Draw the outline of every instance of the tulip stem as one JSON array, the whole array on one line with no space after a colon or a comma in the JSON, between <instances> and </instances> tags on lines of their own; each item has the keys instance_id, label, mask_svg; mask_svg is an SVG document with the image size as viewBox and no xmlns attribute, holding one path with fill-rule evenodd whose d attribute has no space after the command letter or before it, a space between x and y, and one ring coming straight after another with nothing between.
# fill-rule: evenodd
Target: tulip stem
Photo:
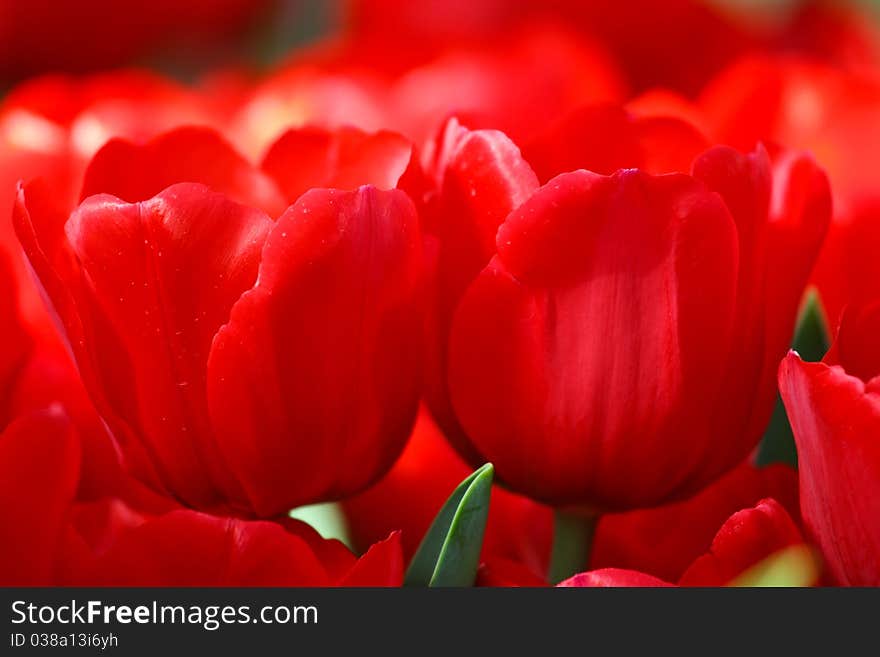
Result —
<instances>
[{"instance_id":1,"label":"tulip stem","mask_svg":"<svg viewBox=\"0 0 880 657\"><path fill-rule=\"evenodd\" d=\"M554 532L550 565L548 576L549 582L554 585L580 572L584 571L588 562L595 529L598 519L598 515L578 515L557 509L554 514Z\"/></svg>"}]
</instances>

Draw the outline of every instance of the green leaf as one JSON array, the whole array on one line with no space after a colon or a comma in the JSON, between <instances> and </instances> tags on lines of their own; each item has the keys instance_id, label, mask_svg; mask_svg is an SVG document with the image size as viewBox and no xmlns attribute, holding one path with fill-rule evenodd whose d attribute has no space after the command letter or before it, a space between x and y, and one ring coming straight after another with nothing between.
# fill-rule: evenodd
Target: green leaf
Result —
<instances>
[{"instance_id":1,"label":"green leaf","mask_svg":"<svg viewBox=\"0 0 880 657\"><path fill-rule=\"evenodd\" d=\"M729 586L740 587L806 587L814 585L818 581L819 567L815 556L810 548L804 545L796 545L779 551L747 570L731 582Z\"/></svg>"},{"instance_id":2,"label":"green leaf","mask_svg":"<svg viewBox=\"0 0 880 657\"><path fill-rule=\"evenodd\" d=\"M405 585L419 587L472 586L476 576L488 513L494 469L491 463L487 463L466 478L455 490L441 509L421 543L406 573Z\"/></svg>"},{"instance_id":3,"label":"green leaf","mask_svg":"<svg viewBox=\"0 0 880 657\"><path fill-rule=\"evenodd\" d=\"M810 288L806 293L791 346L805 361L816 362L823 358L830 345L825 315L818 292L815 288ZM756 460L758 467L780 462L797 467L797 453L791 427L781 398L777 395L777 400L770 421L760 444Z\"/></svg>"},{"instance_id":4,"label":"green leaf","mask_svg":"<svg viewBox=\"0 0 880 657\"><path fill-rule=\"evenodd\" d=\"M806 361L817 362L822 359L830 346L829 333L824 309L818 292L815 288L811 288L807 291L801 310L792 344L792 348Z\"/></svg>"}]
</instances>

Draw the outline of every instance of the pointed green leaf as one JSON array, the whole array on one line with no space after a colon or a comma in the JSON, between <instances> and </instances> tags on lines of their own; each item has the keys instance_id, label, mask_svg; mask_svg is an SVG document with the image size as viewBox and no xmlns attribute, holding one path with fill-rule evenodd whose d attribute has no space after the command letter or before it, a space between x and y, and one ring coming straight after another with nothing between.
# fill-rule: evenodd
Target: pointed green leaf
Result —
<instances>
[{"instance_id":1,"label":"pointed green leaf","mask_svg":"<svg viewBox=\"0 0 880 657\"><path fill-rule=\"evenodd\" d=\"M815 556L811 549L804 545L796 545L784 549L770 556L747 570L731 582L729 586L740 587L806 587L814 585L818 579L819 567Z\"/></svg>"},{"instance_id":2,"label":"pointed green leaf","mask_svg":"<svg viewBox=\"0 0 880 657\"><path fill-rule=\"evenodd\" d=\"M810 288L806 294L791 346L804 360L814 362L822 359L830 345L825 315L818 292L815 288ZM756 463L760 466L781 462L797 467L797 454L791 427L781 399L777 394L776 405L758 451Z\"/></svg>"},{"instance_id":3,"label":"pointed green leaf","mask_svg":"<svg viewBox=\"0 0 880 657\"><path fill-rule=\"evenodd\" d=\"M441 509L421 543L406 574L405 586L472 586L476 576L488 513L494 469L491 463L487 463L466 478L455 490Z\"/></svg>"}]
</instances>

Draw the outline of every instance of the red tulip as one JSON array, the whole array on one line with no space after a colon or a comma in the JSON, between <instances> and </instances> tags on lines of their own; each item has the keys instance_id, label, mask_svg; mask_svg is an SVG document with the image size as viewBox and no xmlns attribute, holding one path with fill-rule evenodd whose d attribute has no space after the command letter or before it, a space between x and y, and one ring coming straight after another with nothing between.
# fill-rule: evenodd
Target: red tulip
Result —
<instances>
[{"instance_id":1,"label":"red tulip","mask_svg":"<svg viewBox=\"0 0 880 657\"><path fill-rule=\"evenodd\" d=\"M786 156L773 170L763 149L747 156L719 146L695 160L692 175L655 176L627 169L606 177L584 171L563 174L549 182L509 215L498 231L495 256L459 301L451 331L448 382L455 414L474 450L495 464L499 478L518 491L554 505L584 504L601 509L622 509L653 505L692 494L744 459L760 438L774 402L773 368L789 342L799 297L830 218L830 195L824 175L807 156Z\"/></svg>"},{"instance_id":2,"label":"red tulip","mask_svg":"<svg viewBox=\"0 0 880 657\"><path fill-rule=\"evenodd\" d=\"M424 180L413 174L400 183L418 203L434 255L434 274L428 323L426 393L427 404L449 440L474 464L483 460L467 440L450 404L447 379L448 343L453 315L466 289L495 252L495 235L502 221L538 189L539 177L545 181L564 170L581 166L609 174L619 167L648 166L652 163L663 169L662 163L689 161L708 144L693 127L674 119L635 119L614 105L598 105L582 109L543 131L527 145L528 163L516 145L503 133L490 130L469 130L452 117L422 154L421 170Z\"/></svg>"},{"instance_id":3,"label":"red tulip","mask_svg":"<svg viewBox=\"0 0 880 657\"><path fill-rule=\"evenodd\" d=\"M784 359L779 372L780 389L797 444L799 465L801 510L806 528L821 551L833 581L842 585L880 586L880 351L877 344L877 335L880 328L880 303L876 302L852 306L843 313L838 334L830 351L820 363L803 362L793 351Z\"/></svg>"},{"instance_id":4,"label":"red tulip","mask_svg":"<svg viewBox=\"0 0 880 657\"><path fill-rule=\"evenodd\" d=\"M189 505L202 509L231 509L266 516L282 513L297 505L349 495L370 485L390 467L408 437L419 393L421 243L415 210L403 192L363 187L353 191L311 190L274 222L260 210L229 199L264 205L263 187L241 183L260 178L221 139L201 134L192 149L194 134L184 131L139 149L111 144L91 163L85 193L112 192L87 197L70 216L53 206L50 193L36 184L21 189L15 211L16 227L25 251L59 315L90 394L137 476ZM111 174L125 162L138 174L136 182ZM176 179L205 181L216 189L184 182L155 192ZM182 165L156 166L164 158L180 158Z\"/></svg>"}]
</instances>

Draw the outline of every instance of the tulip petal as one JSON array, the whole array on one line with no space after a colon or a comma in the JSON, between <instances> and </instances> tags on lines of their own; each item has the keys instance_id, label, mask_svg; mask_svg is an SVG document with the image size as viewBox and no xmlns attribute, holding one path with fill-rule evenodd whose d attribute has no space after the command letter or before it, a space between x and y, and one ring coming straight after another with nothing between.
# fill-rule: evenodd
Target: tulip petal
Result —
<instances>
[{"instance_id":1,"label":"tulip petal","mask_svg":"<svg viewBox=\"0 0 880 657\"><path fill-rule=\"evenodd\" d=\"M295 202L303 193L313 188L332 188L348 190L367 184L383 189L395 189L412 156L412 146L404 137L387 131L370 134L354 128L341 128L334 130L312 127L288 130L271 146L262 162L262 169L274 179L289 203Z\"/></svg>"},{"instance_id":2,"label":"tulip petal","mask_svg":"<svg viewBox=\"0 0 880 657\"><path fill-rule=\"evenodd\" d=\"M753 507L733 514L718 531L708 552L697 559L686 571L678 583L683 586L725 586L748 569L788 546L803 544L803 538L791 518L782 506L772 498L766 498Z\"/></svg>"},{"instance_id":3,"label":"tulip petal","mask_svg":"<svg viewBox=\"0 0 880 657\"><path fill-rule=\"evenodd\" d=\"M848 375L840 366L801 361L796 354L790 352L780 367L779 380L780 390L793 430L798 450L802 515L808 532L820 548L832 577L839 585L880 586L880 495L877 491L880 475L880 387Z\"/></svg>"},{"instance_id":4,"label":"tulip petal","mask_svg":"<svg viewBox=\"0 0 880 657\"><path fill-rule=\"evenodd\" d=\"M107 552L98 556L95 576L98 584L122 586L325 586L329 584L325 570L304 539L287 532L278 524L262 521L247 521L208 515L189 510L178 510L132 527L122 534Z\"/></svg>"},{"instance_id":5,"label":"tulip petal","mask_svg":"<svg viewBox=\"0 0 880 657\"><path fill-rule=\"evenodd\" d=\"M737 340L748 347L731 353L725 377L725 389L719 397L715 420L730 438L715 443L708 457L710 473L720 474L733 462L740 461L759 440L771 417L774 401L774 384L777 365L790 343L803 290L825 234L830 217L830 194L824 173L806 156L786 153L773 168L766 150L761 145L752 153L742 154L728 147L718 146L708 151L694 162L693 175L722 196L736 223L740 253L736 312ZM742 405L729 403L731 399L742 400Z\"/></svg>"},{"instance_id":6,"label":"tulip petal","mask_svg":"<svg viewBox=\"0 0 880 657\"><path fill-rule=\"evenodd\" d=\"M235 467L258 513L272 516L301 505L346 496L367 487L387 471L404 446L414 420L420 388L421 305L421 243L416 212L404 193L363 187L355 191L311 190L278 220L265 244L257 285L235 304L228 323L216 336L208 363L208 395L212 421L221 449Z\"/></svg>"},{"instance_id":7,"label":"tulip petal","mask_svg":"<svg viewBox=\"0 0 880 657\"><path fill-rule=\"evenodd\" d=\"M808 279L818 256L830 224L832 209L832 197L828 179L825 173L810 156L802 153L786 153L774 164L774 181L768 230L768 253L772 258L767 267L765 287L765 313L766 331L764 362L759 389L770 389L776 382L779 362L784 355L794 333L798 311ZM752 431L763 431L767 422L766 408L755 408Z\"/></svg>"},{"instance_id":8,"label":"tulip petal","mask_svg":"<svg viewBox=\"0 0 880 657\"><path fill-rule=\"evenodd\" d=\"M305 540L327 571L331 581L337 581L351 569L357 561L357 557L339 539L324 539L318 531L306 522L287 516L275 521L282 525L287 531Z\"/></svg>"},{"instance_id":9,"label":"tulip petal","mask_svg":"<svg viewBox=\"0 0 880 657\"><path fill-rule=\"evenodd\" d=\"M611 568L577 574L556 586L565 588L572 587L669 587L674 585L649 575L635 571Z\"/></svg>"},{"instance_id":10,"label":"tulip petal","mask_svg":"<svg viewBox=\"0 0 880 657\"><path fill-rule=\"evenodd\" d=\"M607 175L624 168L637 168L652 173L689 172L695 157L708 148L709 142L698 130L683 120L669 117L633 117L619 105L594 105L579 109L563 119L532 141L524 150L525 157L534 169L541 181L545 182L564 172L583 169Z\"/></svg>"},{"instance_id":11,"label":"tulip petal","mask_svg":"<svg viewBox=\"0 0 880 657\"><path fill-rule=\"evenodd\" d=\"M399 530L393 533L386 539L375 544L354 564L349 572L338 582L338 586L349 587L398 587L403 584L404 572L404 564L400 534Z\"/></svg>"},{"instance_id":12,"label":"tulip petal","mask_svg":"<svg viewBox=\"0 0 880 657\"><path fill-rule=\"evenodd\" d=\"M141 145L118 137L109 141L95 155L86 170L80 200L101 193L110 194L130 203L148 200L173 184L186 182L203 184L239 203L261 208L272 217L277 217L286 205L272 180L250 164L215 130L204 127L187 126L175 129L157 136Z\"/></svg>"},{"instance_id":13,"label":"tulip petal","mask_svg":"<svg viewBox=\"0 0 880 657\"><path fill-rule=\"evenodd\" d=\"M65 228L72 248L82 267L83 284L76 307L89 335L89 357L103 393L118 416L126 418L128 432L110 423L118 440L139 440L142 448L148 451L163 483L179 497L196 506L211 506L218 489L227 491L231 500L241 500L241 493L213 443L205 398L205 375L208 352L215 333L226 320L233 303L256 279L260 251L272 221L260 211L243 207L197 184L178 184L140 204L126 204L111 196L91 196L72 215Z\"/></svg>"},{"instance_id":14,"label":"tulip petal","mask_svg":"<svg viewBox=\"0 0 880 657\"><path fill-rule=\"evenodd\" d=\"M447 121L425 154L427 176L434 180L435 190L425 198L414 190L407 190L414 199L421 199L419 210L427 232L434 238L436 249L427 322L426 387L425 396L430 410L451 443L475 467L486 462L466 439L451 406L447 384L448 339L455 310L464 292L495 252L495 237L499 226L510 213L530 197L538 189L538 179L513 142L503 133L492 130L467 130L454 118Z\"/></svg>"}]
</instances>

